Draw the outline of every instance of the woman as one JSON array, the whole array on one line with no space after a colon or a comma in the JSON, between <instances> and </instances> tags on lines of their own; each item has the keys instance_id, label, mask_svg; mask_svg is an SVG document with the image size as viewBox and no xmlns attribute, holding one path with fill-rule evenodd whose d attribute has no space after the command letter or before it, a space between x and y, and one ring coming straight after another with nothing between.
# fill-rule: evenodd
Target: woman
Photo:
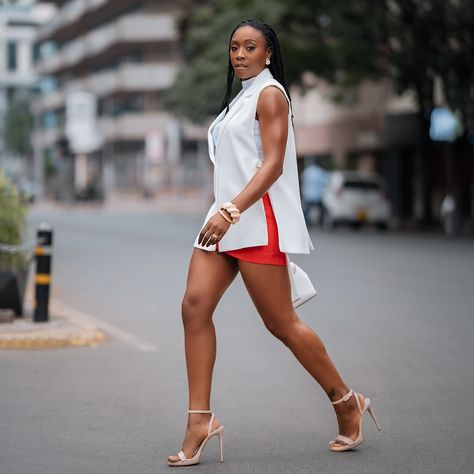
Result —
<instances>
[{"instance_id":1,"label":"woman","mask_svg":"<svg viewBox=\"0 0 474 474\"><path fill-rule=\"evenodd\" d=\"M168 465L177 466L197 464L204 446L212 436L219 436L222 462L223 425L210 410L211 381L216 352L215 330L212 320L213 312L223 294L239 272L265 326L289 348L303 366L323 388L334 406L340 433L330 444L331 451L349 450L362 442L361 422L363 413L368 409L372 415L369 399L348 389L326 352L322 341L297 315L293 309L286 253L308 253L314 249L306 227L300 201L290 98L284 79L282 58L278 40L272 28L256 20L245 20L237 25L230 37L227 89L220 113L209 129L209 153L214 166L214 187L215 201L196 240L190 264L186 289L182 304L182 316L185 334L185 346L189 392L189 414L186 434L180 453L168 457ZM234 74L241 80L242 89L231 103L230 99Z\"/></svg>"}]
</instances>

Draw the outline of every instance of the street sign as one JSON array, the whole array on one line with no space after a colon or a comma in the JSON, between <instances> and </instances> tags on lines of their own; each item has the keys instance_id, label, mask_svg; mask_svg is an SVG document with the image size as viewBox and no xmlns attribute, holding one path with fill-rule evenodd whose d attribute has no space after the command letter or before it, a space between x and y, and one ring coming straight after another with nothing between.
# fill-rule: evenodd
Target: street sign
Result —
<instances>
[{"instance_id":1,"label":"street sign","mask_svg":"<svg viewBox=\"0 0 474 474\"><path fill-rule=\"evenodd\" d=\"M157 164L163 162L165 155L165 136L164 131L160 129L158 129L147 132L145 139L145 155L148 162Z\"/></svg>"},{"instance_id":2,"label":"street sign","mask_svg":"<svg viewBox=\"0 0 474 474\"><path fill-rule=\"evenodd\" d=\"M70 144L71 151L74 153L90 153L99 149L102 144L102 138L99 132L97 122L97 106L95 94L84 91L75 91L67 95L66 102L66 119L65 132Z\"/></svg>"},{"instance_id":3,"label":"street sign","mask_svg":"<svg viewBox=\"0 0 474 474\"><path fill-rule=\"evenodd\" d=\"M429 133L432 140L435 141L440 141L453 142L463 133L463 128L457 116L448 109L443 107L438 107L433 110L431 114L431 121Z\"/></svg>"}]
</instances>

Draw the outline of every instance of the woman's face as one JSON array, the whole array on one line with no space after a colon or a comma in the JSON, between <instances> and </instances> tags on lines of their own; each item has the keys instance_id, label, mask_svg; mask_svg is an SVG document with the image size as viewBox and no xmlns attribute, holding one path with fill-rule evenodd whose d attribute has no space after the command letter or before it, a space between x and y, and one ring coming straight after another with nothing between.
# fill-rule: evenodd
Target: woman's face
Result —
<instances>
[{"instance_id":1,"label":"woman's face","mask_svg":"<svg viewBox=\"0 0 474 474\"><path fill-rule=\"evenodd\" d=\"M258 30L250 26L242 26L234 34L231 39L229 55L235 74L242 80L248 79L255 76L261 72L266 66L265 62L267 58L271 58L271 49L267 47L265 39L262 33Z\"/></svg>"}]
</instances>

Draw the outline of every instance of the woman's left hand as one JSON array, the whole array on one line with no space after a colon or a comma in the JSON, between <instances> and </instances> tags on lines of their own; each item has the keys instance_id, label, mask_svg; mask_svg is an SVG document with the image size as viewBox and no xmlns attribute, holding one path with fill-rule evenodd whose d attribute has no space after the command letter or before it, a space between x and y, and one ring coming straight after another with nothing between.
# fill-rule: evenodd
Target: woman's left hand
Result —
<instances>
[{"instance_id":1,"label":"woman's left hand","mask_svg":"<svg viewBox=\"0 0 474 474\"><path fill-rule=\"evenodd\" d=\"M218 211L207 222L201 231L199 235L198 241L199 245L206 247L213 245L220 241L225 234L229 228L231 224L224 219Z\"/></svg>"}]
</instances>

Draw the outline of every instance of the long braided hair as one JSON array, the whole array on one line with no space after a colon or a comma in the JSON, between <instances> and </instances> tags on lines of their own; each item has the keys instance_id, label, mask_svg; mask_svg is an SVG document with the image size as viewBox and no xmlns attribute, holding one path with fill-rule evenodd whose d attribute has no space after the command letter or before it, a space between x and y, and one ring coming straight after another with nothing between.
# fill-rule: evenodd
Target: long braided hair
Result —
<instances>
[{"instance_id":1,"label":"long braided hair","mask_svg":"<svg viewBox=\"0 0 474 474\"><path fill-rule=\"evenodd\" d=\"M229 43L229 51L232 38L235 32L240 28L246 26L250 26L262 33L265 39L267 47L271 49L272 53L271 62L268 67L274 78L282 85L286 92L291 104L291 98L284 76L283 60L278 39L276 34L272 27L256 19L246 19L237 24L230 36ZM232 88L234 76L234 70L229 56L228 62L227 79L227 87L225 95L220 108L219 113L225 109L228 112L232 94Z\"/></svg>"}]
</instances>

